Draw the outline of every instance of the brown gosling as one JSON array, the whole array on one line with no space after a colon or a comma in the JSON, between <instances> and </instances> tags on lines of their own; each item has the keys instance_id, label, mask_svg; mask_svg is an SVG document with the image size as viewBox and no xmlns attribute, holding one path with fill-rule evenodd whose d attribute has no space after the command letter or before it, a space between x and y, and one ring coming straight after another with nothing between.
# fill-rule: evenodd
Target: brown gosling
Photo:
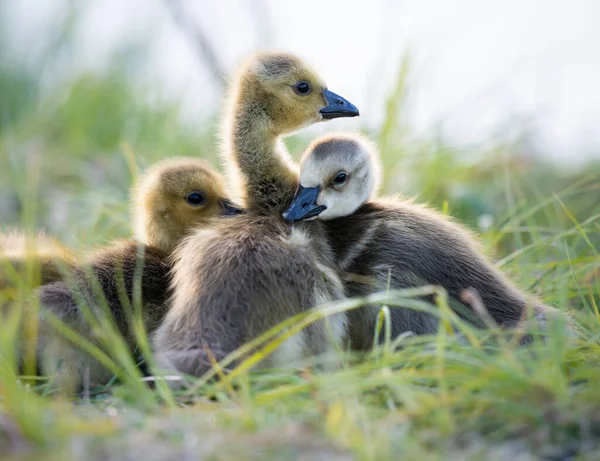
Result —
<instances>
[{"instance_id":1,"label":"brown gosling","mask_svg":"<svg viewBox=\"0 0 600 461\"><path fill-rule=\"evenodd\" d=\"M293 202L283 216L289 223L318 217L326 226L329 243L335 253L335 264L340 271L352 274L354 279L345 282L346 296L363 296L386 289L388 284L393 290L430 284L442 286L448 293L451 307L477 321L465 296L465 290L475 290L488 313L497 324L510 327L517 325L524 316L526 307L531 305L539 319L552 310L518 288L486 257L473 234L451 218L410 200L395 198L375 198L380 177L378 152L372 144L358 135L336 134L319 138L310 145L301 160L299 187ZM376 306L367 307L349 312L350 335L353 348L363 350L371 348L378 311ZM419 335L436 332L438 322L433 316L407 309L392 309L392 336L408 331Z\"/></svg>"},{"instance_id":2,"label":"brown gosling","mask_svg":"<svg viewBox=\"0 0 600 461\"><path fill-rule=\"evenodd\" d=\"M210 230L199 231L186 238L175 254L172 306L154 339L158 360L164 368L199 377L211 367L211 359L220 359L280 322L326 301L343 297L343 286L331 264L332 254L320 225L307 224L292 231L279 215L291 201L296 187L297 174L281 141L281 136L313 123L338 117L358 116L358 110L348 101L328 90L322 79L297 57L284 53L259 53L248 58L241 67L232 85L223 128L225 160L247 210L247 215L220 222ZM327 352L333 347L324 322L317 322L289 339L260 365L265 366L285 366L307 356ZM334 343L342 343L346 335L344 314L330 317Z\"/></svg>"},{"instance_id":3,"label":"brown gosling","mask_svg":"<svg viewBox=\"0 0 600 461\"><path fill-rule=\"evenodd\" d=\"M147 170L132 190L132 214L135 230L135 239L117 241L87 254L78 268L73 271L71 279L40 287L39 296L42 312L49 312L87 339L93 339L94 334L86 321L77 301L79 294L95 316L102 316L106 312L101 308L105 301L115 326L133 352L137 343L131 324L130 311L123 307L123 303L133 304L134 281L140 277L143 322L148 333L153 333L166 313L171 265L167 259L177 242L194 229L209 226L216 218L237 214L240 210L234 207L228 199L221 176L202 160L191 158L170 158L159 162ZM111 378L111 373L83 351L75 348L55 333L52 327L42 322L42 333L38 345L46 363L45 372L53 371L57 357L62 361L58 385L68 387L81 388L85 369L89 370L90 383L106 383Z\"/></svg>"}]
</instances>

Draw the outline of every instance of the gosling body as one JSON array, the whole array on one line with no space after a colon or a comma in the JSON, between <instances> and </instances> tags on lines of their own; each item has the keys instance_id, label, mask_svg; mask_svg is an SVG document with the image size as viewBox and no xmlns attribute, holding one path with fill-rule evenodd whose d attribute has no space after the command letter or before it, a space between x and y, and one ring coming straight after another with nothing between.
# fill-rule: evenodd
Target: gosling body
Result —
<instances>
[{"instance_id":1,"label":"gosling body","mask_svg":"<svg viewBox=\"0 0 600 461\"><path fill-rule=\"evenodd\" d=\"M186 240L176 254L174 269L174 293L171 307L155 338L158 361L163 367L199 377L212 366L212 360L220 360L233 351L288 318L305 311L332 298L337 299L343 297L343 287L336 273L328 268L316 254L313 242L309 242L307 233L301 231L291 232L285 224L268 216L245 216L221 223L216 229L200 230ZM340 342L345 335L345 318L332 319L333 339L329 338L325 323L319 321L286 341L262 366L271 367L284 367L308 355L319 355L328 351L332 342ZM191 246L196 252L188 251Z\"/></svg>"}]
</instances>

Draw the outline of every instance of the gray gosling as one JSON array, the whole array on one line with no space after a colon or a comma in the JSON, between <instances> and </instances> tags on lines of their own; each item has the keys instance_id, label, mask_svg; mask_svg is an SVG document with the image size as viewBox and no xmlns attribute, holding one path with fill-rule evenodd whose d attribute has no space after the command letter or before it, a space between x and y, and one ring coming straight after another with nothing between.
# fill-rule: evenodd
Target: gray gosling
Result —
<instances>
[{"instance_id":1,"label":"gray gosling","mask_svg":"<svg viewBox=\"0 0 600 461\"><path fill-rule=\"evenodd\" d=\"M423 205L399 198L375 198L380 177L378 151L368 140L356 135L335 134L319 138L310 145L301 160L299 187L293 202L283 215L286 221L291 222L319 218L326 226L329 243L334 252L337 269L353 275L344 283L347 297L363 296L389 288L396 289L432 284L441 286L448 292L450 306L477 323L478 318L473 313L473 308L465 297L465 290L475 290L487 312L497 324L509 327L516 326L524 316L526 307L530 306L540 319L552 309L519 289L489 261L473 234L453 220ZM354 349L365 350L372 347L374 330L379 307L371 306L348 312L351 341ZM391 309L393 337L409 330L417 335L436 332L438 322L434 317L411 309Z\"/></svg>"},{"instance_id":2,"label":"gray gosling","mask_svg":"<svg viewBox=\"0 0 600 461\"><path fill-rule=\"evenodd\" d=\"M131 309L125 309L125 305L134 306L134 284L139 278L143 321L148 334L154 332L166 314L171 266L168 261L168 256L179 241L194 229L210 226L215 219L241 212L227 198L224 182L219 174L201 159L178 157L163 160L150 167L140 178L132 191L132 216L134 223L134 238L117 241L86 254L76 269L63 281L43 286L38 293L42 316L38 352L42 362L42 371L47 374L57 373L56 386L76 390L82 386L84 373L88 373L91 384L104 384L111 378L112 373L85 352L73 346L44 321L45 312L53 315L85 338L94 342L97 332L92 331L78 303L79 296L97 318L107 315L102 305L108 306L109 320L124 337L132 352L138 344L132 326ZM57 359L62 363L57 371Z\"/></svg>"},{"instance_id":3,"label":"gray gosling","mask_svg":"<svg viewBox=\"0 0 600 461\"><path fill-rule=\"evenodd\" d=\"M248 58L237 74L231 88L223 130L225 162L249 214L220 222L209 230L201 230L186 238L175 252L172 306L155 337L157 360L164 368L199 377L211 368L211 360L219 360L282 321L331 299L339 299L344 296L342 284L332 265L333 257L322 226L312 223L292 229L281 220L281 213L291 202L297 183L297 172L279 138L312 123L339 117L358 116L358 110L348 101L328 90L322 79L297 57L284 53L259 53ZM287 340L269 357L259 365L266 367L286 366L304 357L328 352L333 345L325 322L317 322ZM345 341L345 314L329 318L335 344Z\"/></svg>"}]
</instances>

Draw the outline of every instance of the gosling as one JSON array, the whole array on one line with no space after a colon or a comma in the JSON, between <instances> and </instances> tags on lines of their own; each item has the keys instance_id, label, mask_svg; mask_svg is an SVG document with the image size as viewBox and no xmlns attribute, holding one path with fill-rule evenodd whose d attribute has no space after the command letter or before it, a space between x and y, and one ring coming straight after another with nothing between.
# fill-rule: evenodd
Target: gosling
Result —
<instances>
[{"instance_id":1,"label":"gosling","mask_svg":"<svg viewBox=\"0 0 600 461\"><path fill-rule=\"evenodd\" d=\"M296 187L297 173L281 142L281 136L313 123L334 118L357 116L359 111L351 103L327 89L322 79L297 57L284 53L259 53L248 58L236 76L231 89L223 130L225 163L249 214L220 222L210 230L199 231L186 238L175 254L172 306L155 338L158 361L164 368L199 377L211 367L211 359L220 360L239 347L282 321L326 301L343 297L343 287L332 265L332 256L321 225L300 226L293 231L282 220L280 214L291 201ZM324 322L317 322L289 339L260 365L284 367L308 355L322 354L330 350L332 344ZM344 343L346 319L344 315L330 317L334 343Z\"/></svg>"},{"instance_id":2,"label":"gosling","mask_svg":"<svg viewBox=\"0 0 600 461\"><path fill-rule=\"evenodd\" d=\"M86 255L82 264L74 270L68 280L43 286L38 293L42 314L49 312L85 338L93 340L93 334L78 304L77 292L95 316L105 315L102 305L108 306L109 317L133 352L137 344L131 317L124 304L134 305L134 283L139 276L143 321L147 332L151 333L158 327L167 309L170 265L167 258L178 242L194 229L210 226L216 218L233 215L241 212L226 198L225 187L220 175L202 160L190 158L170 158L157 163L144 174L132 190L132 214L136 238L114 242ZM53 328L44 322L42 316L39 352L44 356L45 372L53 371L57 357L61 358L62 364L57 385L80 389L85 369L89 369L90 382L96 384L106 383L112 374L86 353L73 347L54 332Z\"/></svg>"},{"instance_id":3,"label":"gosling","mask_svg":"<svg viewBox=\"0 0 600 461\"><path fill-rule=\"evenodd\" d=\"M283 214L285 221L296 222L308 219L320 219L325 223L330 244L335 254L335 264L340 271L359 276L345 283L347 297L362 296L389 288L396 289L432 284L441 286L448 292L451 307L470 320L477 321L470 306L462 300L464 289L475 289L492 319L501 326L513 327L523 318L526 307L530 306L542 316L550 309L532 296L521 291L487 259L473 234L450 218L414 201L395 198L375 198L380 176L378 155L375 147L364 138L352 135L327 135L313 142L302 157L298 190L292 204ZM366 307L349 312L350 335L353 349L371 349L378 308ZM392 336L408 331L418 334L434 333L438 327L434 316L406 309L392 309Z\"/></svg>"},{"instance_id":4,"label":"gosling","mask_svg":"<svg viewBox=\"0 0 600 461\"><path fill-rule=\"evenodd\" d=\"M30 235L17 231L0 234L0 291L16 290L18 283L18 279L29 282L27 288L34 288L41 285L61 280L63 273L75 267L77 259L76 253L55 238L42 233L35 235ZM25 276L27 267L32 270L30 279ZM9 294L9 299L14 296Z\"/></svg>"}]
</instances>

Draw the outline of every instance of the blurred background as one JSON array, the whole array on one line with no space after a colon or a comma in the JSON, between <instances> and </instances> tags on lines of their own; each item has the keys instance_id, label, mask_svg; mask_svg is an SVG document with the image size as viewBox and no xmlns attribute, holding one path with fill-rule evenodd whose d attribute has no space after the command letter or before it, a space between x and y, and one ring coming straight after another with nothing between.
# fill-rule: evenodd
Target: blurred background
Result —
<instances>
[{"instance_id":1,"label":"blurred background","mask_svg":"<svg viewBox=\"0 0 600 461\"><path fill-rule=\"evenodd\" d=\"M565 204L576 219L589 218L597 205L600 164L600 52L599 3L594 0L565 2L508 0L494 4L472 0L369 1L181 0L78 1L58 0L0 0L0 225L3 229L24 225L46 230L77 247L129 234L127 191L138 169L169 155L198 155L218 164L214 133L226 80L245 53L260 48L284 49L303 56L319 70L332 90L348 98L361 109L361 118L317 125L289 139L288 146L296 157L312 137L327 131L362 131L379 142L385 168L385 192L414 195L462 219L470 226L481 231L503 228L514 216L570 187L583 184L587 193L566 196ZM557 202L548 209L531 213L536 226L557 229L574 223ZM517 249L528 237L515 230L489 241L502 251Z\"/></svg>"}]
</instances>

